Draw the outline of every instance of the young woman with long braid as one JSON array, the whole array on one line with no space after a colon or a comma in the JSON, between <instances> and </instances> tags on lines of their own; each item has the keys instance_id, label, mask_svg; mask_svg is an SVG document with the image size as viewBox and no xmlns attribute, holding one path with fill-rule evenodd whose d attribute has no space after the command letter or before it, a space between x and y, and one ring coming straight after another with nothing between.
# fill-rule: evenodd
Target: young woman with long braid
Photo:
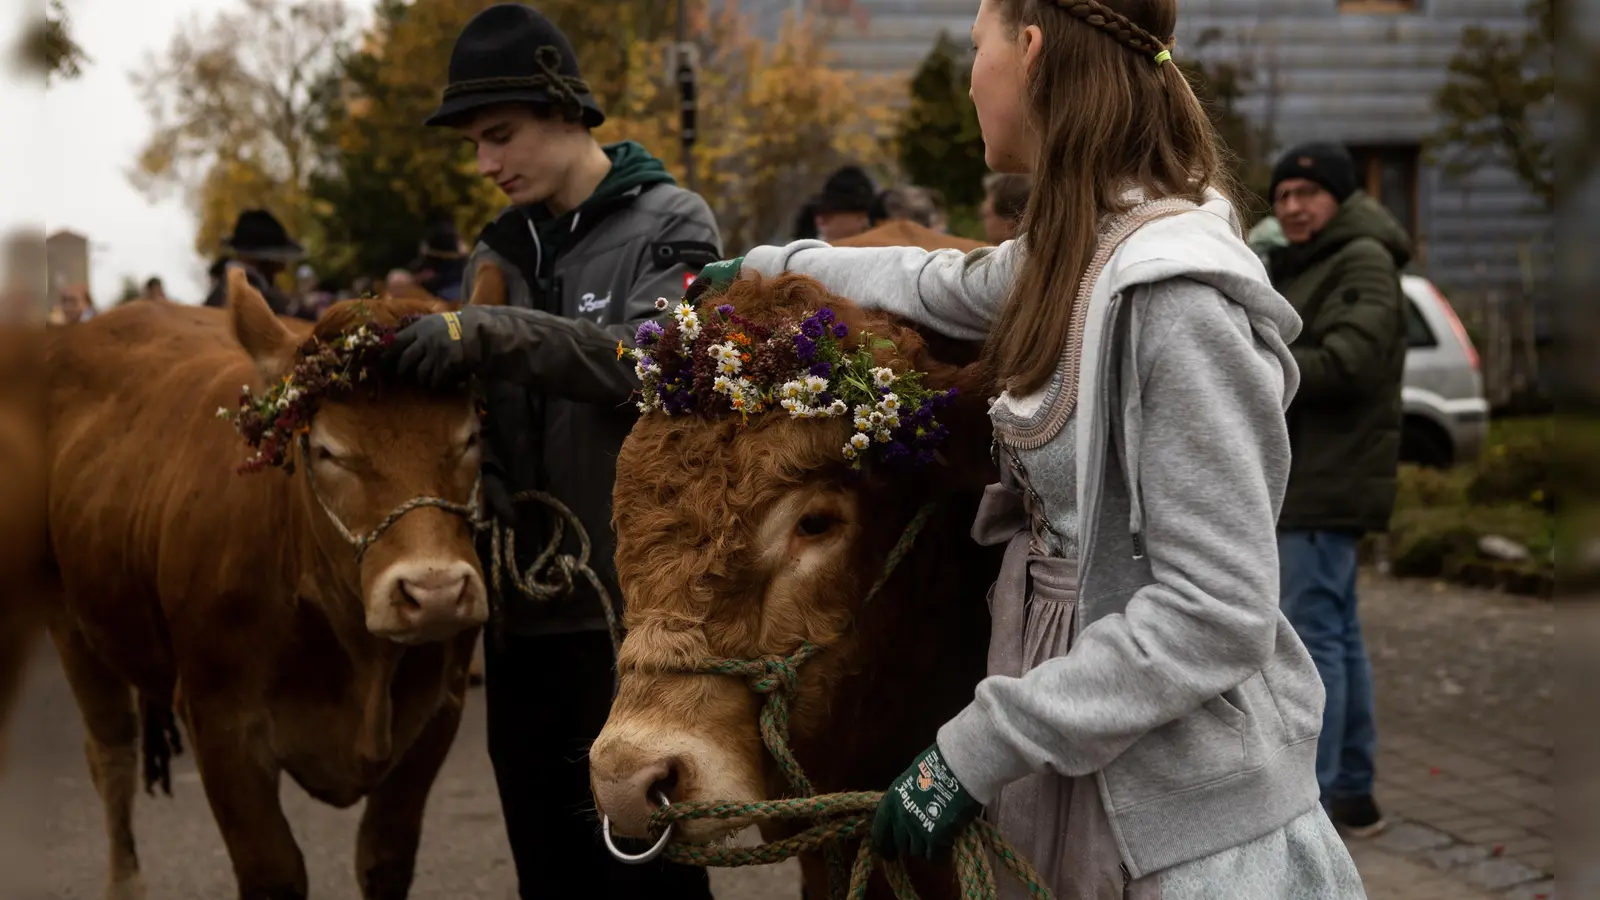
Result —
<instances>
[{"instance_id":1,"label":"young woman with long braid","mask_svg":"<svg viewBox=\"0 0 1600 900\"><path fill-rule=\"evenodd\" d=\"M975 22L972 85L991 169L1034 176L1020 238L992 250L851 249L803 240L709 267L691 293L711 289L740 271L805 273L858 302L896 312L958 339L982 339L1001 392L991 409L1002 482L990 487L973 534L980 542L1008 544L1004 567L989 599L993 625L989 670L974 699L893 784L875 818L872 841L883 853L939 856L969 819L985 809L1065 900L1347 900L1364 896L1358 872L1319 802L1314 763L1323 693L1311 659L1280 611L1275 525L1290 465L1284 413L1299 375L1287 347L1302 325L1242 238L1216 134L1171 55L1178 0L982 0Z\"/></svg>"}]
</instances>

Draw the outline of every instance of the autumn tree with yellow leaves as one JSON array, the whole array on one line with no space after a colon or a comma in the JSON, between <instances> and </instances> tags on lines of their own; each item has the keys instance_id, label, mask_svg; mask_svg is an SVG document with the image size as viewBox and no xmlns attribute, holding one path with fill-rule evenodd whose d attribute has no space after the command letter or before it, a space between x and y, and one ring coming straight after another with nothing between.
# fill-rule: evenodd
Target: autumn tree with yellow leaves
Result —
<instances>
[{"instance_id":1,"label":"autumn tree with yellow leaves","mask_svg":"<svg viewBox=\"0 0 1600 900\"><path fill-rule=\"evenodd\" d=\"M351 36L340 0L242 0L244 8L180 31L162 59L151 59L136 80L155 123L132 177L148 193L183 187L201 219L195 248L213 255L239 210L257 205L273 211L307 247L318 273L345 281L408 263L431 222L449 218L469 240L506 202L478 173L472 147L453 131L422 126L442 96L452 45L466 22L493 0L379 0L368 32ZM773 41L754 34L749 18L730 1L711 13L705 0L689 0L687 28L699 55L699 141L695 148L695 185L717 213L729 254L780 235L807 190L843 161L875 166L892 160L893 96L903 84L832 69L826 24L810 18L787 20ZM568 34L608 121L595 135L601 142L635 139L663 159L683 182L678 89L666 67L678 4L659 0L542 0L538 7Z\"/></svg>"},{"instance_id":2,"label":"autumn tree with yellow leaves","mask_svg":"<svg viewBox=\"0 0 1600 900\"><path fill-rule=\"evenodd\" d=\"M132 79L154 124L129 178L148 196L158 196L175 187L184 190L200 221L194 245L203 256L215 256L240 210L259 206L272 211L301 242L315 248L322 241L308 191L321 154L320 135L340 52L350 38L351 20L342 0L241 0L240 6L204 22L192 19L176 33L163 55L149 57Z\"/></svg>"},{"instance_id":3,"label":"autumn tree with yellow leaves","mask_svg":"<svg viewBox=\"0 0 1600 900\"><path fill-rule=\"evenodd\" d=\"M851 162L870 167L892 165L896 119L892 99L906 89L902 80L838 70L828 46L828 22L811 17L786 18L775 40L769 42L754 34L748 16L731 3L703 18L693 36L700 55L697 89L697 142L692 150L696 186L718 217L725 253L733 256L757 244L781 237L810 190L840 164ZM661 157L681 182L687 173L679 136L679 90L665 66L670 39L636 43L622 100L608 109L608 120L596 133L601 140L635 139Z\"/></svg>"}]
</instances>

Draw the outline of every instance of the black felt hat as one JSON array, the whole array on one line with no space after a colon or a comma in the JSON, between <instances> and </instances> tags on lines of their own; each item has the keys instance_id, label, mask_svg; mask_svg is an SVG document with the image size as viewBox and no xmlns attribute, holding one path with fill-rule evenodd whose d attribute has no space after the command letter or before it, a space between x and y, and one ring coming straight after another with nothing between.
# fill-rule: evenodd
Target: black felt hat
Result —
<instances>
[{"instance_id":1,"label":"black felt hat","mask_svg":"<svg viewBox=\"0 0 1600 900\"><path fill-rule=\"evenodd\" d=\"M420 247L420 253L408 268L414 271L419 271L436 266L441 262L464 259L460 246L459 234L454 224L447 221L440 221L431 226Z\"/></svg>"},{"instance_id":2,"label":"black felt hat","mask_svg":"<svg viewBox=\"0 0 1600 900\"><path fill-rule=\"evenodd\" d=\"M878 194L877 188L868 174L858 166L845 166L836 171L827 179L820 194L814 199L817 213L854 212L867 213L871 211Z\"/></svg>"},{"instance_id":3,"label":"black felt hat","mask_svg":"<svg viewBox=\"0 0 1600 900\"><path fill-rule=\"evenodd\" d=\"M448 83L440 106L424 123L430 126L458 126L471 113L488 106L506 103L521 103L553 107L590 128L598 127L606 117L580 74L577 57L568 38L544 15L522 3L500 3L485 8L467 23L454 45L449 65Z\"/></svg>"},{"instance_id":4,"label":"black felt hat","mask_svg":"<svg viewBox=\"0 0 1600 900\"><path fill-rule=\"evenodd\" d=\"M305 256L304 248L298 243L291 239L283 225L269 212L263 209L249 209L240 213L235 223L233 232L222 240L222 245L236 255L260 260L291 261L299 260Z\"/></svg>"}]
</instances>

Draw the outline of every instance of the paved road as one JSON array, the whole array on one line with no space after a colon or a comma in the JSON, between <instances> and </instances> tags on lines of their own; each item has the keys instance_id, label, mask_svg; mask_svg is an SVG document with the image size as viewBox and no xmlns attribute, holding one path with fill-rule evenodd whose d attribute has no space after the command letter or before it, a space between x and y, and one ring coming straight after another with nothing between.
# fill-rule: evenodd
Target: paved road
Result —
<instances>
[{"instance_id":1,"label":"paved road","mask_svg":"<svg viewBox=\"0 0 1600 900\"><path fill-rule=\"evenodd\" d=\"M104 887L106 846L97 799L82 756L83 733L70 691L46 642L13 727L13 772L0 785L0 900L100 900ZM429 801L412 900L514 900L515 877L504 836L487 753L481 690L470 694L461 733ZM150 900L226 900L236 892L224 846L210 815L191 754L174 759L173 796L137 797L135 831ZM285 809L306 859L314 898L357 898L352 847L361 807L340 811L314 801L286 778L282 793ZM798 877L786 866L712 874L718 900L782 900L798 896Z\"/></svg>"},{"instance_id":2,"label":"paved road","mask_svg":"<svg viewBox=\"0 0 1600 900\"><path fill-rule=\"evenodd\" d=\"M1363 601L1379 691L1383 789L1392 814L1407 822L1395 835L1352 848L1373 900L1487 900L1491 897L1554 897L1542 878L1550 872L1549 758L1554 672L1553 632L1548 606L1419 582L1366 580ZM0 900L100 898L106 866L99 807L82 758L77 711L52 657L43 654L14 725L13 773L0 787ZM515 885L484 746L481 694L473 692L461 735L430 801L413 897L417 900L512 900ZM151 900L224 900L234 894L228 862L189 756L177 758L173 798L139 796L136 829ZM355 898L351 851L359 809L332 811L287 783L283 790L286 810L305 853L316 898ZM714 872L718 900L791 900L799 894L791 869ZM1488 823L1516 830L1510 838L1488 829Z\"/></svg>"}]
</instances>

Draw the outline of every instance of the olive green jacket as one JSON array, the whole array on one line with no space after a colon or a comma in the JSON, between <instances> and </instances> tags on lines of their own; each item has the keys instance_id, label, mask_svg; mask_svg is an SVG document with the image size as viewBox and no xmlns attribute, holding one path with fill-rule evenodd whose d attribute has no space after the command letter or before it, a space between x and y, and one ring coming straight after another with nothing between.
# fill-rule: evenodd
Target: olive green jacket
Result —
<instances>
[{"instance_id":1,"label":"olive green jacket","mask_svg":"<svg viewBox=\"0 0 1600 900\"><path fill-rule=\"evenodd\" d=\"M1402 412L1401 391L1406 350L1405 307L1398 274L1411 257L1411 241L1399 222L1376 200L1360 190L1349 198L1328 225L1305 244L1274 248L1268 254L1268 267L1274 285L1300 314L1304 327L1290 348L1300 371L1300 388L1287 414L1293 461L1278 527L1285 530L1385 531L1394 505Z\"/></svg>"}]
</instances>

